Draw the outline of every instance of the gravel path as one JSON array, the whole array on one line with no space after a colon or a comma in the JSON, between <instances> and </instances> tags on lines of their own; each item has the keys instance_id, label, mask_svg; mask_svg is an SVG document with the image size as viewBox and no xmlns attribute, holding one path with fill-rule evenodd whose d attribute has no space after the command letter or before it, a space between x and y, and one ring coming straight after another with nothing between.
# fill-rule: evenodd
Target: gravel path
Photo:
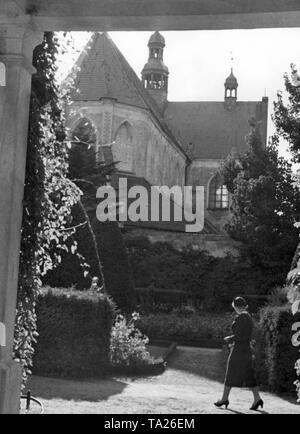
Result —
<instances>
[{"instance_id":1,"label":"gravel path","mask_svg":"<svg viewBox=\"0 0 300 434\"><path fill-rule=\"evenodd\" d=\"M37 377L32 378L29 386L33 395L41 399L45 407L45 413L52 414L58 413L71 414L114 414L118 413L155 414L168 414L172 413L191 414L198 413L213 414L237 414L241 413L260 414L300 414L300 405L297 405L295 397L286 398L275 396L269 393L262 393L265 404L264 412L255 413L248 410L252 402L252 393L243 389L235 389L232 393L230 406L229 410L220 410L215 408L213 404L220 396L222 392L222 353L217 350L179 347L169 361L168 368L162 375L145 378L129 378L121 377L103 380L71 381L57 379Z\"/></svg>"}]
</instances>

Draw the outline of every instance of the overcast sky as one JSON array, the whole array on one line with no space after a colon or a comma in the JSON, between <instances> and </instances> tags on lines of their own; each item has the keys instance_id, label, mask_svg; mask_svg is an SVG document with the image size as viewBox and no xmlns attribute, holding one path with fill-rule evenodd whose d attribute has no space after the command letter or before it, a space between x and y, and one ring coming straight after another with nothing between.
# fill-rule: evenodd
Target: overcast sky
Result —
<instances>
[{"instance_id":1,"label":"overcast sky","mask_svg":"<svg viewBox=\"0 0 300 434\"><path fill-rule=\"evenodd\" d=\"M269 97L269 116L273 110L273 104L278 90L283 90L283 73L290 71L290 64L294 63L300 66L300 29L265 29L261 30L192 31L161 32L167 41L164 53L164 60L170 71L169 82L169 101L219 101L224 99L224 82L233 64L234 73L239 82L238 95L238 100L260 100L265 95ZM142 69L148 58L148 50L147 43L152 32L110 32L110 36L119 48L139 77ZM79 52L83 48L90 35L82 32L72 32L76 48ZM72 66L72 56L65 56L61 64L61 68L64 73ZM269 134L272 134L273 128L271 120L269 120Z\"/></svg>"}]
</instances>

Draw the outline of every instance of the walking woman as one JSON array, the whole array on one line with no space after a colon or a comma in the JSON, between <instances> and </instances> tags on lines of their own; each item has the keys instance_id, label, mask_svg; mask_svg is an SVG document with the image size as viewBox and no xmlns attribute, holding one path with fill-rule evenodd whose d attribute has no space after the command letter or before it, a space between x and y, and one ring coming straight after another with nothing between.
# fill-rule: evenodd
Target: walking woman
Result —
<instances>
[{"instance_id":1,"label":"walking woman","mask_svg":"<svg viewBox=\"0 0 300 434\"><path fill-rule=\"evenodd\" d=\"M216 402L215 406L220 407L224 406L227 408L229 404L229 397L232 387L244 387L249 388L253 391L254 399L253 406L249 409L255 411L259 409L259 407L263 408L264 403L260 396L254 372L252 358L252 353L250 345L253 329L253 321L247 310L248 308L246 300L241 297L236 297L233 302L232 305L237 314L232 326L233 335L225 338L226 343L231 346L231 350L228 361L227 366L224 389L222 399Z\"/></svg>"}]
</instances>

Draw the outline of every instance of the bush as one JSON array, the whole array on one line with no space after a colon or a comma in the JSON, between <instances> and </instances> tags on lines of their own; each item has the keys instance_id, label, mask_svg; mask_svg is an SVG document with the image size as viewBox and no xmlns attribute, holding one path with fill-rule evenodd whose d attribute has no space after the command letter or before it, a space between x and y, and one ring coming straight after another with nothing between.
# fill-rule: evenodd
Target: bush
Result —
<instances>
[{"instance_id":1,"label":"bush","mask_svg":"<svg viewBox=\"0 0 300 434\"><path fill-rule=\"evenodd\" d=\"M127 251L124 244L123 237L117 222L101 222L95 219L92 222L93 228L97 242L99 253L101 263L103 267L103 272L106 290L109 295L112 296L118 308L122 311L127 313L132 311L135 305L135 290L131 274L131 271L128 259Z\"/></svg>"},{"instance_id":2,"label":"bush","mask_svg":"<svg viewBox=\"0 0 300 434\"><path fill-rule=\"evenodd\" d=\"M299 319L300 315L297 318L293 316L288 306L284 307L269 307L262 309L260 317L260 324L265 340L265 360L267 371L267 382L271 389L276 392L294 392L295 388L294 383L296 379L295 365L298 355L298 351L291 343L292 333L292 324Z\"/></svg>"},{"instance_id":3,"label":"bush","mask_svg":"<svg viewBox=\"0 0 300 434\"><path fill-rule=\"evenodd\" d=\"M233 318L231 314L197 314L190 312L189 317L176 310L173 313L167 314L162 313L156 314L143 315L138 322L138 326L140 330L152 339L183 340L189 342L212 341L216 341L221 344L223 343L223 337L232 333L231 326Z\"/></svg>"},{"instance_id":4,"label":"bush","mask_svg":"<svg viewBox=\"0 0 300 434\"><path fill-rule=\"evenodd\" d=\"M39 297L37 305L37 327L39 335L34 360L34 374L50 376L73 377L101 376L107 372L109 364L110 337L115 313L114 305L107 297L88 292L58 289L49 289L45 288Z\"/></svg>"},{"instance_id":5,"label":"bush","mask_svg":"<svg viewBox=\"0 0 300 434\"><path fill-rule=\"evenodd\" d=\"M127 240L127 246L136 288L154 288L162 290L178 290L185 291L196 303L203 302L203 306L207 309L215 312L216 310L223 311L227 309L235 295L265 295L277 285L278 277L273 271L262 271L241 259L233 257L229 255L223 258L217 258L210 255L206 252L186 248L181 251L177 250L170 244L161 242L152 244L146 239L140 238L133 240ZM251 303L251 309L261 307L261 303Z\"/></svg>"},{"instance_id":6,"label":"bush","mask_svg":"<svg viewBox=\"0 0 300 434\"><path fill-rule=\"evenodd\" d=\"M94 218L90 227L88 220L89 218L82 207L77 205L73 207L72 216L71 227L78 227L73 237L77 244L77 254L72 254L71 249L61 252L61 262L54 269L49 271L43 280L44 285L48 285L52 287L59 287L68 288L72 286L79 290L89 289L91 285L93 276L97 276L101 280L105 281L106 292L113 298L119 309L125 312L131 312L135 303L135 291L132 278L127 254L122 235L117 222L100 222Z\"/></svg>"},{"instance_id":7,"label":"bush","mask_svg":"<svg viewBox=\"0 0 300 434\"><path fill-rule=\"evenodd\" d=\"M205 286L202 282L204 274L208 271L214 260L215 259L203 252L195 251L187 249L183 251L176 250L171 244L159 242L152 245L147 239L140 239L127 241L127 246L132 267L135 286L141 288L146 288L153 287L163 289L173 289L186 290L190 292L197 292L199 296L203 295Z\"/></svg>"},{"instance_id":8,"label":"bush","mask_svg":"<svg viewBox=\"0 0 300 434\"><path fill-rule=\"evenodd\" d=\"M300 402L300 381L298 378L295 382L296 389L297 395L297 402ZM296 374L299 379L300 376L300 359L298 359L295 365Z\"/></svg>"},{"instance_id":9,"label":"bush","mask_svg":"<svg viewBox=\"0 0 300 434\"><path fill-rule=\"evenodd\" d=\"M128 321L124 316L120 315L117 316L114 326L112 330L110 348L110 358L113 367L123 370L132 370L132 372L137 373L150 365L154 365L155 361L148 351L146 347L150 340L136 328L136 323L139 318L138 313L133 313L131 319Z\"/></svg>"},{"instance_id":10,"label":"bush","mask_svg":"<svg viewBox=\"0 0 300 434\"><path fill-rule=\"evenodd\" d=\"M288 302L287 299L289 289L288 285L283 287L277 287L272 291L271 292L268 297L268 306L278 307L281 306L286 306Z\"/></svg>"}]
</instances>

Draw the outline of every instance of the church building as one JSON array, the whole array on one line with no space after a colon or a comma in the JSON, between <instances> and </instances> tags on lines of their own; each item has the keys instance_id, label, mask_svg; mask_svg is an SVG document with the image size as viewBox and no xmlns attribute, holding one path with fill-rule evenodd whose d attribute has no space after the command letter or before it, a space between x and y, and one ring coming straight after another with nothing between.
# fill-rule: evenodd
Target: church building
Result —
<instances>
[{"instance_id":1,"label":"church building","mask_svg":"<svg viewBox=\"0 0 300 434\"><path fill-rule=\"evenodd\" d=\"M168 100L168 84L172 76L164 62L165 38L156 30L148 41L149 56L139 78L107 33L95 33L81 54L75 66L75 89L72 94L72 101L67 114L67 125L72 134L84 130L89 131L96 150L96 158L108 163L116 162L118 174L127 178L129 185L160 186L203 186L205 191L205 220L203 232L197 233L185 233L184 224L175 221L167 222L126 222L122 228L126 238L146 236L152 241L167 241L179 248L187 245L206 250L215 255L224 255L225 251L234 250L235 244L227 235L224 227L229 217L230 197L219 173L220 163L233 150L241 153L247 149L245 138L254 124L259 128L263 143L267 141L268 97L263 97L261 101L238 101L238 82L232 69L224 84L224 98L217 102L173 102Z\"/></svg>"}]
</instances>

